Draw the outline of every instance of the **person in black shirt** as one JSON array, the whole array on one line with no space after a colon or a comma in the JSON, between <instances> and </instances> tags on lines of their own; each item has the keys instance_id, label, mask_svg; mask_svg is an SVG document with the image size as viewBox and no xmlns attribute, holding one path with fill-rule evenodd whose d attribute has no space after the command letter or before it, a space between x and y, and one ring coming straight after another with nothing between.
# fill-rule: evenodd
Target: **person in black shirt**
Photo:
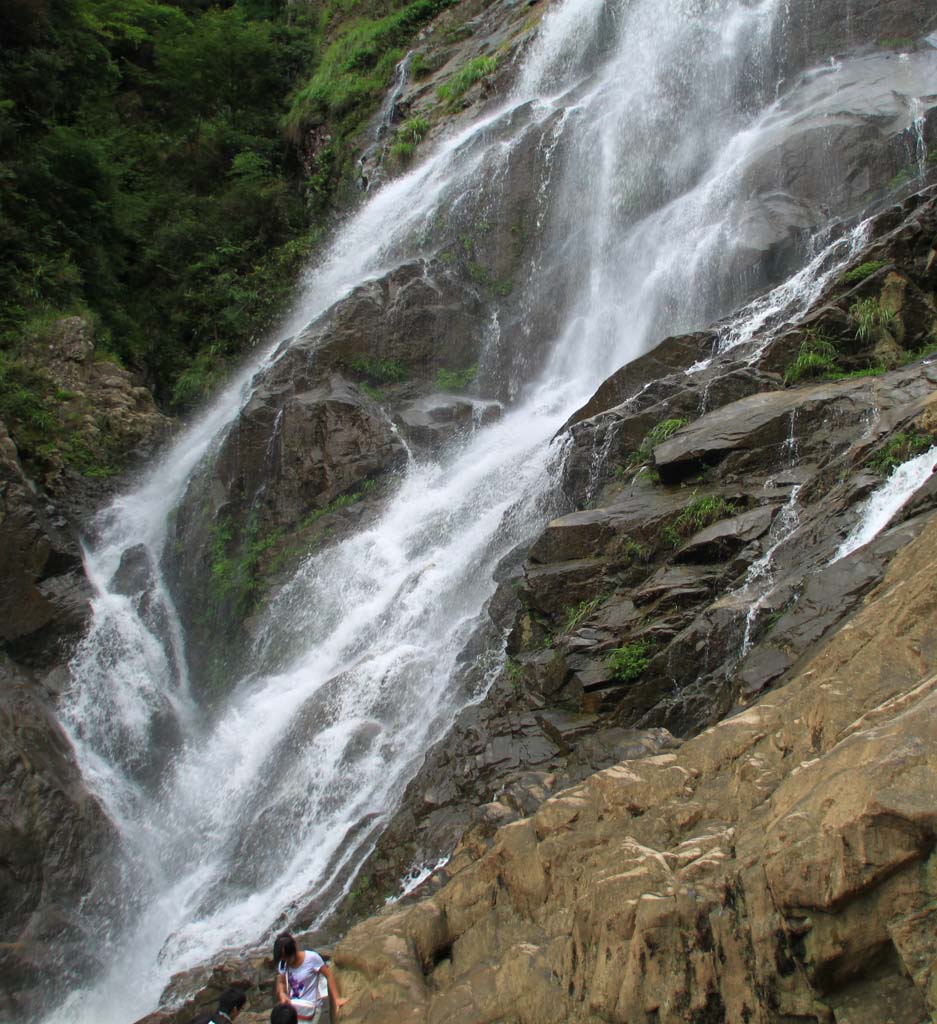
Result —
<instances>
[{"instance_id":1,"label":"person in black shirt","mask_svg":"<svg viewBox=\"0 0 937 1024\"><path fill-rule=\"evenodd\" d=\"M246 996L241 988L231 987L223 992L220 996L217 1009L214 1011L203 1013L192 1019L189 1024L232 1024L239 1014L246 1001Z\"/></svg>"}]
</instances>

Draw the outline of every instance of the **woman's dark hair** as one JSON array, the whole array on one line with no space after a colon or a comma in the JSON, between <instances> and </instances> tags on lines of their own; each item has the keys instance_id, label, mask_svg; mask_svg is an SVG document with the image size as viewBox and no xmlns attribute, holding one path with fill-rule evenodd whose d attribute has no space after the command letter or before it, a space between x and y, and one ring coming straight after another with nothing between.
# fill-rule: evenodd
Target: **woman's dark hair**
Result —
<instances>
[{"instance_id":1,"label":"woman's dark hair","mask_svg":"<svg viewBox=\"0 0 937 1024\"><path fill-rule=\"evenodd\" d=\"M246 995L242 989L235 987L231 987L223 992L219 998L218 1006L218 1010L229 1015L234 1009L240 1009L246 1004Z\"/></svg>"},{"instance_id":2,"label":"woman's dark hair","mask_svg":"<svg viewBox=\"0 0 937 1024\"><path fill-rule=\"evenodd\" d=\"M270 1020L270 1024L297 1024L298 1020L297 1012L291 1004L287 1003L285 1004L279 1004L271 1010Z\"/></svg>"},{"instance_id":3,"label":"woman's dark hair","mask_svg":"<svg viewBox=\"0 0 937 1024\"><path fill-rule=\"evenodd\" d=\"M295 940L291 934L287 933L282 933L275 938L273 953L273 959L277 964L291 959L297 954L297 948Z\"/></svg>"}]
</instances>

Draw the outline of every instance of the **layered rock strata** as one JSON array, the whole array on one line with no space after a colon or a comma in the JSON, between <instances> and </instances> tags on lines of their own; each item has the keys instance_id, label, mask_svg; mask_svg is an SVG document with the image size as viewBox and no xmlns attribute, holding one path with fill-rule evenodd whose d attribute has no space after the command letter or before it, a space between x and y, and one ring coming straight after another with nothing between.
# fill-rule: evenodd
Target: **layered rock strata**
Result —
<instances>
[{"instance_id":1,"label":"layered rock strata","mask_svg":"<svg viewBox=\"0 0 937 1024\"><path fill-rule=\"evenodd\" d=\"M928 357L914 358L935 336L933 240L937 227L934 199L923 198L886 213L872 226L872 240L853 260L864 276L856 282L836 276L798 323L757 336L740 349L709 357L719 342L714 332L670 340L610 378L572 421L564 484L575 511L548 524L521 564L511 567L489 611L509 634L507 666L483 702L464 710L447 740L432 750L368 864L349 916L393 893L398 880L415 865L433 865L446 856L469 826L481 843L504 821L530 813L551 793L638 751L654 753L711 725L779 681L840 627L902 547L917 536L937 491L928 478L893 520L894 527L847 557L836 559L841 544L863 515L864 503L896 464L934 445L936 372ZM810 381L784 387L783 371L817 332L834 340L845 367L878 367L872 375ZM859 343L851 310L868 301L894 311L889 330ZM907 365L884 373L881 354L885 333ZM651 444L662 423L671 436Z\"/></svg>"},{"instance_id":2,"label":"layered rock strata","mask_svg":"<svg viewBox=\"0 0 937 1024\"><path fill-rule=\"evenodd\" d=\"M490 849L475 861L469 848L454 855L449 884L431 898L406 909L392 910L353 929L335 952L345 988L354 996L344 1018L350 1021L583 1022L819 1021L846 1024L880 1021L921 1024L937 1012L934 841L937 811L932 782L937 764L937 638L933 618L937 523L930 514L920 536L904 549L849 623L783 687L682 745L679 750L614 766L545 802L534 815L498 830Z\"/></svg>"}]
</instances>

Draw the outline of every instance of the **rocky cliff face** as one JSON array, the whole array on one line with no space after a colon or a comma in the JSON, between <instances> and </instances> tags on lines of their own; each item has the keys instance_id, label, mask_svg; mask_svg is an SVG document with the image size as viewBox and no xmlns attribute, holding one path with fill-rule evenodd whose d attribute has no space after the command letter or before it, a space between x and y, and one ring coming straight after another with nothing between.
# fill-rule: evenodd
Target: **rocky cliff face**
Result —
<instances>
[{"instance_id":1,"label":"rocky cliff face","mask_svg":"<svg viewBox=\"0 0 937 1024\"><path fill-rule=\"evenodd\" d=\"M797 83L784 100L793 108L823 88L823 74L796 75L813 60L849 55L849 83L749 170L749 199L736 210L745 235L730 273L751 297L785 277L802 242L835 210L844 220L878 210L840 271L824 278L811 304L786 321L769 312L743 337L726 324L668 339L609 378L564 428L563 514L501 566L490 621L465 656L506 634L508 662L483 701L463 712L447 740L432 751L326 933L333 937L382 903L409 868L450 858L418 896L352 928L335 953L353 1000L349 1020L578 1021L922 1021L937 1010L931 974L934 806L930 793L934 640L931 628L935 485L925 477L880 536L840 558L841 547L894 467L932 449L936 435L937 199L918 192L935 126L926 116L913 143L899 128L895 97L878 84L899 53L875 43L922 37L935 23L919 4L789 4L784 68ZM449 219L429 229L420 253L356 289L308 327L254 382L252 400L191 483L172 524L165 566L184 620L195 693L210 703L250 650L256 613L301 559L371 521L411 455L433 455L495 417L522 390L577 282L567 264L544 265L536 212L545 180L535 159L554 124L529 124L495 190L453 203ZM14 891L0 967L16 992L6 1013L22 1013L39 978L29 957L82 892L87 873L104 869L111 828L78 779L73 759L49 711L56 674L38 680L8 663L2 690L9 703L1 847L12 850L4 890ZM14 444L1 438L6 566L2 639L19 662L47 672L84 628L89 595L72 529L23 471ZM420 44L432 72L402 86L387 125L427 114L430 136L483 112L493 92L506 89L543 6L478 8L473 35L456 41L446 14ZM149 448L167 426L127 373L93 362L79 324L55 360L61 388L108 413L80 421L94 445L113 427L125 448ZM176 979L156 1020L183 1021L233 979L248 988L258 1021L266 1015L262 959L248 957ZM471 57L499 51L502 63L444 112L435 93ZM365 168L372 179L395 169L377 150ZM47 493L67 492L68 470L53 467ZM308 906L295 920L308 923L322 907ZM133 591L133 557L121 571Z\"/></svg>"},{"instance_id":2,"label":"rocky cliff face","mask_svg":"<svg viewBox=\"0 0 937 1024\"><path fill-rule=\"evenodd\" d=\"M894 359L908 365L886 372L878 361L884 334L859 341L853 315L869 298L877 309L899 293L909 298L886 332L932 346L935 326L932 244L936 225L933 198L917 198L877 218L851 269L833 278L802 318L713 357L715 334L672 339L609 379L570 425L564 481L571 504L585 507L551 522L495 598L491 611L509 631L507 668L484 702L464 711L451 736L430 754L364 873L372 884L371 898L388 893L412 863L435 863L449 851L469 824L483 837L506 819L530 813L550 792L639 750L655 752L718 721L785 677L841 625L885 570L897 550L915 536L934 501L933 481L927 478L893 521L907 524L838 560L839 547L895 464L931 447L934 440L934 369L920 347ZM816 336L837 336L836 358L875 370L819 369L843 379L784 386L782 372Z\"/></svg>"},{"instance_id":3,"label":"rocky cliff face","mask_svg":"<svg viewBox=\"0 0 937 1024\"><path fill-rule=\"evenodd\" d=\"M565 482L570 502L589 506L551 522L497 596L491 612L510 627L510 662L484 701L463 714L452 733L427 759L334 927L389 891L410 864L453 854L417 894L352 929L335 949L353 1020L682 1021L798 1019L853 1024L883 1020L922 1023L934 1012L931 865L937 809L928 789L935 641L931 622L935 489L926 471L887 531L840 559L841 544L893 465L933 449L937 376L923 348L934 346L937 199L925 193L878 217L850 265L832 278L798 321L766 329L732 350L714 353L715 333L670 340L611 379L571 422ZM830 337L836 359L872 368L834 380L791 380L790 366L817 332ZM225 966L218 979L241 979L261 1020L263 963ZM870 300L893 316L859 339L859 303ZM191 1004L163 1020L184 1020ZM829 365L809 372L835 377Z\"/></svg>"},{"instance_id":4,"label":"rocky cliff face","mask_svg":"<svg viewBox=\"0 0 937 1024\"><path fill-rule=\"evenodd\" d=\"M924 1022L935 1013L934 838L937 810L932 791L935 714L934 551L937 529L932 513L849 623L782 687L671 752L620 763L543 803L533 816L501 828L480 858L469 846L455 853L449 884L436 895L407 909L390 911L353 929L335 953L346 988L354 994L346 1019L368 1021L731 1021Z\"/></svg>"},{"instance_id":5,"label":"rocky cliff face","mask_svg":"<svg viewBox=\"0 0 937 1024\"><path fill-rule=\"evenodd\" d=\"M36 1007L36 993L46 986L50 943L58 947L65 984L77 984L97 955L88 945L86 923L95 914L114 915L114 907L89 903L92 880L106 880L101 891L117 891L118 871L114 866L115 828L83 781L71 746L55 716L56 701L64 682L64 665L89 622L93 591L83 569L79 538L93 509L114 489L118 472L150 456L169 431L170 421L157 411L152 396L129 371L95 357L91 326L80 317L71 317L52 325L46 343L33 352L34 368L55 390L56 404L45 411L65 440L59 454L36 451L21 437L22 450L0 422L0 720L0 907L0 990L0 1019L25 1019Z\"/></svg>"}]
</instances>

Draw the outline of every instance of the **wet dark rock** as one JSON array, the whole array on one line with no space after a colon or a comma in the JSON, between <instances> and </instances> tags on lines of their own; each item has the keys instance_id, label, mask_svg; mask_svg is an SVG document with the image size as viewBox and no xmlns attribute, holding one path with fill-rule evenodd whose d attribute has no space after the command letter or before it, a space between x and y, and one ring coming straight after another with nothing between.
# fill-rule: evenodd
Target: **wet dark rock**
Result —
<instances>
[{"instance_id":1,"label":"wet dark rock","mask_svg":"<svg viewBox=\"0 0 937 1024\"><path fill-rule=\"evenodd\" d=\"M658 535L663 524L682 508L686 501L686 495L658 489L623 492L614 498L607 507L576 512L552 521L531 548L529 557L532 563L547 564L593 558L627 550L622 548L623 542L640 543L651 543Z\"/></svg>"},{"instance_id":2,"label":"wet dark rock","mask_svg":"<svg viewBox=\"0 0 937 1024\"><path fill-rule=\"evenodd\" d=\"M50 969L65 983L75 984L94 961L94 943L87 930L104 915L117 915L116 907L92 906L87 899L91 879L111 879L110 891L116 891L118 870L112 857L117 836L108 818L83 783L71 747L38 680L3 656L0 660L0 850L0 935L0 1017L11 1020L26 1019L61 996L61 988L51 991L47 983Z\"/></svg>"},{"instance_id":3,"label":"wet dark rock","mask_svg":"<svg viewBox=\"0 0 937 1024\"><path fill-rule=\"evenodd\" d=\"M905 42L913 46L922 35L935 29L933 11L914 0L898 0L885 4L870 0L854 0L848 4L848 14L841 3L818 3L813 0L796 0L786 7L786 16L781 28L787 41L789 57L794 66L802 67L822 57L885 40Z\"/></svg>"},{"instance_id":4,"label":"wet dark rock","mask_svg":"<svg viewBox=\"0 0 937 1024\"><path fill-rule=\"evenodd\" d=\"M712 724L782 680L841 627L885 573L891 559L935 512L937 478L927 480L892 527L865 549L834 563L838 546L856 522L863 499L882 481L869 464L898 432L937 432L937 370L920 361L882 375L783 388L781 375L809 329L822 329L862 356L848 308L862 296L880 298L888 280L907 315L904 338L932 331L933 308L925 293L937 255L928 255L937 228L932 201L906 203L900 216L884 215L869 229L874 242L855 258L858 266L874 251L890 255L888 266L850 287L833 284L801 321L770 337L750 366L730 351L687 373L712 347L711 335L665 341L659 357L668 375L642 386L639 367L655 363L655 352L617 373L573 421L564 489L579 509L551 521L530 548L521 579L508 572L497 622L509 626L509 663L484 700L461 714L447 740L431 751L366 869L389 887L410 862L431 862L454 847L471 821L459 851L482 850L494 828L530 811L543 797L634 750L661 751ZM626 461L656 424L678 416L690 421L652 452L660 480L623 480L613 467ZM722 517L687 536L673 533L681 514L706 497ZM625 651L624 669L613 671L609 658L613 650Z\"/></svg>"},{"instance_id":5,"label":"wet dark rock","mask_svg":"<svg viewBox=\"0 0 937 1024\"><path fill-rule=\"evenodd\" d=\"M585 558L571 561L545 565L535 564L528 567L525 573L526 587L530 603L540 610L559 617L565 609L591 598L600 587L607 568L607 560L596 558Z\"/></svg>"},{"instance_id":6,"label":"wet dark rock","mask_svg":"<svg viewBox=\"0 0 937 1024\"><path fill-rule=\"evenodd\" d=\"M567 430L576 424L621 405L648 385L659 381L675 372L680 372L697 362L711 355L718 340L718 335L708 331L666 339L653 349L614 373L602 383L590 400L571 417L564 426L563 430Z\"/></svg>"},{"instance_id":7,"label":"wet dark rock","mask_svg":"<svg viewBox=\"0 0 937 1024\"><path fill-rule=\"evenodd\" d=\"M216 475L231 505L245 505L271 529L292 525L313 509L322 508L364 480L401 465L405 458L403 445L378 407L338 374L332 374L318 386L286 397L267 389L258 389L226 440L217 462Z\"/></svg>"},{"instance_id":8,"label":"wet dark rock","mask_svg":"<svg viewBox=\"0 0 937 1024\"><path fill-rule=\"evenodd\" d=\"M430 394L410 403L396 414L395 422L410 446L438 452L442 446L469 431L496 421L502 415L500 403L478 401L441 394Z\"/></svg>"},{"instance_id":9,"label":"wet dark rock","mask_svg":"<svg viewBox=\"0 0 937 1024\"><path fill-rule=\"evenodd\" d=\"M718 563L746 548L767 533L778 510L778 506L763 506L737 516L723 520L693 535L674 557L677 563Z\"/></svg>"},{"instance_id":10,"label":"wet dark rock","mask_svg":"<svg viewBox=\"0 0 937 1024\"><path fill-rule=\"evenodd\" d=\"M49 666L63 656L84 630L90 612L91 589L83 572L80 550L76 541L62 526L58 510L34 488L23 472L15 446L0 423L0 521L3 527L3 541L0 548L0 640L9 652L22 662L37 666Z\"/></svg>"},{"instance_id":11,"label":"wet dark rock","mask_svg":"<svg viewBox=\"0 0 937 1024\"><path fill-rule=\"evenodd\" d=\"M663 567L655 573L639 588L634 591L634 603L640 606L654 604L658 611L670 605L683 605L686 601L699 599L712 594L719 574L710 567L687 565L672 565Z\"/></svg>"},{"instance_id":12,"label":"wet dark rock","mask_svg":"<svg viewBox=\"0 0 937 1024\"><path fill-rule=\"evenodd\" d=\"M140 1019L136 1024L186 1024L199 1014L216 1010L220 994L230 987L243 989L247 1001L239 1016L241 1020L269 1020L269 1010L273 1004L273 982L275 967L270 959L256 954L252 956L238 955L211 965L203 965L175 975L160 997L160 1005L172 1008L150 1014ZM263 1016L254 1017L262 1008Z\"/></svg>"}]
</instances>

